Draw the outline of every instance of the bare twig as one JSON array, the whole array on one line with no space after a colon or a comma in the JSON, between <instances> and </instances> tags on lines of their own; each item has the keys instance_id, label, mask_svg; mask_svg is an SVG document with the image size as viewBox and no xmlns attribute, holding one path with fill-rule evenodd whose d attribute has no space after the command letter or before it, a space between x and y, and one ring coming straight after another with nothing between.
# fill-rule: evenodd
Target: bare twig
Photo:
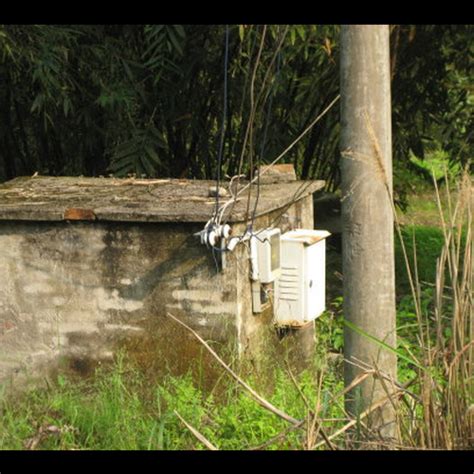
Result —
<instances>
[{"instance_id":1,"label":"bare twig","mask_svg":"<svg viewBox=\"0 0 474 474\"><path fill-rule=\"evenodd\" d=\"M397 380L384 373L379 370L376 370L368 364L354 357L353 356L354 361L346 359L343 360L349 364L353 365L365 371L365 374L373 374L388 381L400 390L411 396L413 398L418 402L421 402L421 400L417 395L407 389L414 384L417 378L415 378L404 384L400 384ZM354 381L358 381L355 378Z\"/></svg>"},{"instance_id":2,"label":"bare twig","mask_svg":"<svg viewBox=\"0 0 474 474\"><path fill-rule=\"evenodd\" d=\"M306 420L302 420L297 424L289 427L277 435L271 438L265 442L257 446L248 448L246 449L251 450L260 450L265 448L273 444L274 443L283 439L290 433L296 430L297 429L302 428L306 422Z\"/></svg>"},{"instance_id":3,"label":"bare twig","mask_svg":"<svg viewBox=\"0 0 474 474\"><path fill-rule=\"evenodd\" d=\"M41 425L36 434L25 441L24 444L25 449L30 450L35 450L42 441L52 435L58 436L66 432L73 432L78 430L70 425L66 425L59 427L55 425Z\"/></svg>"},{"instance_id":4,"label":"bare twig","mask_svg":"<svg viewBox=\"0 0 474 474\"><path fill-rule=\"evenodd\" d=\"M360 415L358 419L352 420L343 427L328 437L328 440L332 440L348 430L359 422L361 419L365 418L373 412L388 402L390 398L395 397L393 396L399 397L403 392L397 389L395 392L383 398L377 402L373 404ZM320 447L326 443L326 440L325 440L315 445L314 450Z\"/></svg>"},{"instance_id":5,"label":"bare twig","mask_svg":"<svg viewBox=\"0 0 474 474\"><path fill-rule=\"evenodd\" d=\"M287 371L293 384L297 390L304 403L309 411L312 412L311 407L308 400L303 392L300 387L295 377L287 360L284 362L286 363Z\"/></svg>"},{"instance_id":6,"label":"bare twig","mask_svg":"<svg viewBox=\"0 0 474 474\"><path fill-rule=\"evenodd\" d=\"M301 421L294 418L284 412L276 407L261 396L232 370L217 354L198 333L189 326L168 312L167 316L182 326L192 334L197 339L201 342L204 346L219 363L240 385L246 389L259 404L263 407L291 424L296 425L300 423Z\"/></svg>"},{"instance_id":7,"label":"bare twig","mask_svg":"<svg viewBox=\"0 0 474 474\"><path fill-rule=\"evenodd\" d=\"M216 447L206 438L197 430L191 425L175 410L174 411L175 414L180 420L189 430L196 438L210 450L215 451L219 449Z\"/></svg>"},{"instance_id":8,"label":"bare twig","mask_svg":"<svg viewBox=\"0 0 474 474\"><path fill-rule=\"evenodd\" d=\"M322 421L319 417L319 414L321 406L320 402L321 398L322 383L323 379L324 372L322 370L319 378L317 399L316 406L314 410L313 419L311 424L309 428L308 437L308 449L312 449L318 437L319 432L320 433L330 450L336 450L337 448L329 439L324 430L322 426Z\"/></svg>"}]
</instances>

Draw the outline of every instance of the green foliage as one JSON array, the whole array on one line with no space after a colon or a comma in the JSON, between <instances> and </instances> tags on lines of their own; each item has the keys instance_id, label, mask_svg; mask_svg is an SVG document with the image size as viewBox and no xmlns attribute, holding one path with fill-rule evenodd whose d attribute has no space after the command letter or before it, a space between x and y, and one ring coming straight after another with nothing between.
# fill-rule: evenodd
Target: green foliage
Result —
<instances>
[{"instance_id":1,"label":"green foliage","mask_svg":"<svg viewBox=\"0 0 474 474\"><path fill-rule=\"evenodd\" d=\"M462 165L460 161L452 160L447 152L436 145L436 148L426 153L423 159L417 156L411 151L409 153L409 160L405 162L395 161L393 170L395 195L395 202L405 213L409 204L409 196L420 195L423 191L431 195L434 189L433 176L438 186L445 184L446 176L448 180L447 185L450 186L458 179L462 171ZM438 213L436 203L432 200L425 203L417 199L412 199L418 208L423 205L432 205L436 217Z\"/></svg>"},{"instance_id":2,"label":"green foliage","mask_svg":"<svg viewBox=\"0 0 474 474\"><path fill-rule=\"evenodd\" d=\"M461 163L450 161L449 158L448 153L442 150L438 150L431 153L423 160L417 158L413 153L410 157L411 164L418 168L426 177L429 181L432 184L433 176L436 181L444 180L446 175L451 182L453 182L458 178L462 171Z\"/></svg>"},{"instance_id":3,"label":"green foliage","mask_svg":"<svg viewBox=\"0 0 474 474\"><path fill-rule=\"evenodd\" d=\"M472 158L472 149L473 137L471 132L473 123L472 106L473 97L470 78L472 65L469 60L474 46L472 39L472 25L394 25L391 32L392 62L393 125L396 160L409 157L410 152L423 160L425 152L440 148L449 154L451 160L465 164Z\"/></svg>"},{"instance_id":4,"label":"green foliage","mask_svg":"<svg viewBox=\"0 0 474 474\"><path fill-rule=\"evenodd\" d=\"M55 432L39 438L36 449L84 449L109 450L136 449L141 450L172 449L200 449L204 448L176 416L175 411L220 449L240 449L259 445L288 427L285 422L261 407L232 381L225 382L223 391L217 396L199 389L190 374L178 377L168 376L151 384L141 372L125 364L123 357L119 357L115 365L110 370L100 369L93 379L86 381L79 381L60 376L55 385L46 390L39 389L28 393L20 400L2 400L0 407L0 449L22 449L46 427L56 427ZM279 368L275 373L275 384L268 400L293 416L302 418L306 417L306 407L300 395L300 389L314 406L316 402L315 372L306 371L298 376L299 390L294 386L286 372ZM342 417L340 403L329 403L332 394L341 389L342 381L329 374L325 377L321 397L321 417ZM302 433L296 430L282 442L271 445L269 449L294 449L300 447ZM258 388L258 380L250 379L249 383Z\"/></svg>"},{"instance_id":5,"label":"green foliage","mask_svg":"<svg viewBox=\"0 0 474 474\"><path fill-rule=\"evenodd\" d=\"M417 363L409 360L411 359L422 360L423 356L419 338L419 326L416 311L415 302L411 294L405 294L401 298L397 306L397 349L403 356L399 361L399 369L398 373L400 382L403 383L414 379L417 375ZM423 321L421 327L424 332L428 334L429 330L424 322L433 313L434 291L432 287L425 287L421 289L420 300L420 308ZM434 343L435 338L435 334L430 334Z\"/></svg>"},{"instance_id":6,"label":"green foliage","mask_svg":"<svg viewBox=\"0 0 474 474\"><path fill-rule=\"evenodd\" d=\"M344 341L343 329L344 325L344 320L342 311L343 297L340 296L335 298L331 302L327 311L321 315L317 322L317 332L316 336L318 341L318 347L335 352L342 352Z\"/></svg>"},{"instance_id":7,"label":"green foliage","mask_svg":"<svg viewBox=\"0 0 474 474\"><path fill-rule=\"evenodd\" d=\"M223 109L224 26L173 25L0 25L0 180L38 171L43 174L100 175L107 174L215 178ZM223 161L223 174L235 175L240 169L240 157L244 155L243 172L259 161L268 162L280 153L338 93L339 25L230 25L228 110ZM472 155L472 92L466 48L472 49L471 26L394 25L391 29L395 168L405 169L411 151L422 160L426 150L438 149L448 153L451 161L465 164ZM299 143L285 159L295 164L299 176L325 178L330 189L339 184L339 110L334 106L327 116ZM254 118L246 141L247 125L252 114ZM251 108L251 89L254 93L255 110ZM260 57L257 52L262 41L263 47Z\"/></svg>"},{"instance_id":8,"label":"green foliage","mask_svg":"<svg viewBox=\"0 0 474 474\"><path fill-rule=\"evenodd\" d=\"M402 227L402 235L410 262L411 268L415 270L415 255L418 278L420 282L434 284L436 277L436 261L440 254L444 244L444 239L442 230L436 227L416 225L410 225ZM395 267L397 288L401 294L409 294L410 288L406 266L398 236L395 236Z\"/></svg>"},{"instance_id":9,"label":"green foliage","mask_svg":"<svg viewBox=\"0 0 474 474\"><path fill-rule=\"evenodd\" d=\"M441 228L433 226L419 225L406 225L401 230L413 276L417 276L422 287L432 286L424 290L429 297L432 288L436 281L437 261L445 244L445 240L443 232ZM398 235L395 236L395 270L396 284L399 295L405 295L410 294L410 287L407 270ZM467 232L467 228L461 228L461 246L465 243ZM435 203L426 203L426 206L435 206ZM449 279L446 274L447 284L449 284Z\"/></svg>"},{"instance_id":10,"label":"green foliage","mask_svg":"<svg viewBox=\"0 0 474 474\"><path fill-rule=\"evenodd\" d=\"M159 150L166 149L167 145L163 135L151 124L146 130L138 130L133 133L130 139L119 144L116 148L110 164L110 170L119 176L133 175L155 177L156 171L162 164L159 154Z\"/></svg>"}]
</instances>

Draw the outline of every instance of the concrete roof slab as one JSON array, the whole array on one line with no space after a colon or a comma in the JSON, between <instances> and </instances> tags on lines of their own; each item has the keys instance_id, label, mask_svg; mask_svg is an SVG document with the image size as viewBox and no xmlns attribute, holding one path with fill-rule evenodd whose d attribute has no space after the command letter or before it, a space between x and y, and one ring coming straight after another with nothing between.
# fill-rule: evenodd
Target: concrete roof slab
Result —
<instances>
[{"instance_id":1,"label":"concrete roof slab","mask_svg":"<svg viewBox=\"0 0 474 474\"><path fill-rule=\"evenodd\" d=\"M54 221L73 220L88 220L134 222L207 222L214 213L217 198L208 196L210 187L215 186L215 181L208 180L108 178L34 176L17 178L0 185L0 220ZM261 185L256 214L258 216L284 207L324 187L324 181L294 181ZM248 189L239 196L236 206L229 205L227 209L232 211L229 222L241 222L246 220L248 196ZM253 211L257 192L257 187L255 183L250 186L250 215ZM230 196L218 198L221 205L232 198ZM222 182L221 186L228 188L229 182ZM241 181L241 187L248 183Z\"/></svg>"}]
</instances>

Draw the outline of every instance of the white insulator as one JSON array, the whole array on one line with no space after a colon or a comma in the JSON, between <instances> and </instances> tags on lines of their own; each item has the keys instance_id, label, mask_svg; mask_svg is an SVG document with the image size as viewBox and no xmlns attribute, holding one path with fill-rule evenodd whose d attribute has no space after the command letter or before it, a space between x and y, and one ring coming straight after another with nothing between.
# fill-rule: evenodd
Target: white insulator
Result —
<instances>
[{"instance_id":1,"label":"white insulator","mask_svg":"<svg viewBox=\"0 0 474 474\"><path fill-rule=\"evenodd\" d=\"M221 225L220 234L224 239L228 239L230 236L232 232L231 227L227 224L226 224L222 226Z\"/></svg>"},{"instance_id":2,"label":"white insulator","mask_svg":"<svg viewBox=\"0 0 474 474\"><path fill-rule=\"evenodd\" d=\"M218 234L213 230L214 231L210 231L208 235L208 242L211 246L215 246L216 243L218 238Z\"/></svg>"}]
</instances>

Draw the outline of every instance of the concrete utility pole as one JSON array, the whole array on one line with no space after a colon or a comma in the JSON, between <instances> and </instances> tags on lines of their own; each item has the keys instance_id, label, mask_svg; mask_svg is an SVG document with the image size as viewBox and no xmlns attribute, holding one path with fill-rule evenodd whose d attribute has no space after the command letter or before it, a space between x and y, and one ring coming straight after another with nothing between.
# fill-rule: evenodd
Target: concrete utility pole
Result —
<instances>
[{"instance_id":1,"label":"concrete utility pole","mask_svg":"<svg viewBox=\"0 0 474 474\"><path fill-rule=\"evenodd\" d=\"M351 323L366 333L396 348L396 338L393 215L390 199L392 187L391 114L389 39L389 25L352 25L342 27L341 40L341 114L342 126L341 139L343 250L344 302L344 317ZM367 337L346 326L344 336L345 374L345 386L349 385L363 370L350 363L365 363L396 379L397 369L397 360L395 355ZM346 409L353 414L360 413L387 395L381 383L370 376L346 396ZM395 436L395 409L389 401L369 418L369 425L387 439ZM387 388L393 392L393 384L385 382Z\"/></svg>"}]
</instances>

